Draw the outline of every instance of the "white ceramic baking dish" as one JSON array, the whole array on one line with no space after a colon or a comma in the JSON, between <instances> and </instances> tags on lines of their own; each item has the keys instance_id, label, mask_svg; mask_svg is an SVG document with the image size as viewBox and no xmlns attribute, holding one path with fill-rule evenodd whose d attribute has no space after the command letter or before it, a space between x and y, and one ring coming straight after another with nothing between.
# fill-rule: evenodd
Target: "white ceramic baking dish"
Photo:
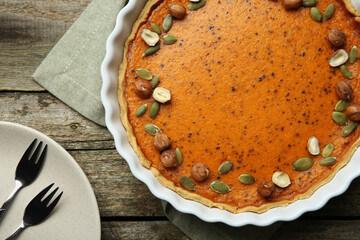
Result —
<instances>
[{"instance_id":1,"label":"white ceramic baking dish","mask_svg":"<svg viewBox=\"0 0 360 240\"><path fill-rule=\"evenodd\" d=\"M337 173L333 179L327 184L318 189L310 198L297 201L285 207L274 208L264 213L260 214L249 212L234 214L227 211L214 208L210 208L194 201L188 200L181 197L176 193L161 185L149 170L143 167L140 163L139 159L130 145L127 139L126 133L120 120L120 111L117 96L118 74L118 68L122 60L124 44L131 30L133 24L139 15L147 0L130 0L128 4L118 14L115 28L109 37L106 44L106 55L101 67L101 71L103 82L101 96L106 112L106 123L109 130L112 134L114 138L117 150L122 157L127 161L134 176L146 184L152 193L157 197L167 201L178 210L185 213L193 214L205 221L210 222L222 222L235 227L251 224L259 226L266 226L278 221L289 221L297 218L304 213L309 211L313 211L321 208L333 197L343 193L346 190L353 179L360 175L360 151L356 152L349 163Z\"/></svg>"}]
</instances>

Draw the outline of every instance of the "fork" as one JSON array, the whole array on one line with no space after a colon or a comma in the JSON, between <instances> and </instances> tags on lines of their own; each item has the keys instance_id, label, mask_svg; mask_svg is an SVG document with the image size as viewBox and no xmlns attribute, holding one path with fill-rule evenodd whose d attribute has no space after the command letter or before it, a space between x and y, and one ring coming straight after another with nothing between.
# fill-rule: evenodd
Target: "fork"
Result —
<instances>
[{"instance_id":1,"label":"fork","mask_svg":"<svg viewBox=\"0 0 360 240\"><path fill-rule=\"evenodd\" d=\"M31 154L36 144L37 139L35 138L23 155L17 166L15 177L15 186L13 190L9 196L0 209L0 223L9 206L20 189L29 185L35 180L38 175L44 160L46 156L47 148L47 143L45 146L41 153L40 153L43 142L41 140L39 144L32 155Z\"/></svg>"},{"instance_id":2,"label":"fork","mask_svg":"<svg viewBox=\"0 0 360 240\"><path fill-rule=\"evenodd\" d=\"M45 220L55 207L59 201L63 193L61 192L50 205L49 203L59 188L58 187L53 191L42 201L42 200L47 193L54 184L54 182L40 192L37 196L35 196L27 206L25 210L22 222L18 228L7 238L4 240L10 240L15 239L16 236L26 228L32 226L36 225L40 223Z\"/></svg>"}]
</instances>

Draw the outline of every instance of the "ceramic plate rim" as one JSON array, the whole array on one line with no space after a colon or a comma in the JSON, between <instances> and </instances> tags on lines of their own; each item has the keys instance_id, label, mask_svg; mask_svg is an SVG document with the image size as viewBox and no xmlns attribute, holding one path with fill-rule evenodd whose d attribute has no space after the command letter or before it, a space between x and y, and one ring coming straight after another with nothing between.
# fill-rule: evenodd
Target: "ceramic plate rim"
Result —
<instances>
[{"instance_id":1,"label":"ceramic plate rim","mask_svg":"<svg viewBox=\"0 0 360 240\"><path fill-rule=\"evenodd\" d=\"M152 194L159 198L167 201L180 212L192 214L207 222L222 222L234 227L238 227L250 224L258 226L267 226L278 221L290 221L295 219L302 215L303 213L320 209L332 198L341 194L347 189L353 179L360 175L360 151L356 151L350 162L338 172L332 180L327 184L321 187L309 198L297 201L285 207L278 207L261 214L250 212L235 214L215 208L210 208L191 200L184 199L174 192L166 188L158 182L151 172L142 166L138 158L128 142L126 133L120 120L120 111L117 99L118 73L118 68L123 55L123 46L131 30L133 23L141 11L146 1L144 0L131 0L119 13L116 20L116 24L106 43L106 54L103 62L101 66L101 74L103 81L101 92L101 97L106 113L105 118L106 124L114 139L116 148L119 153L127 162L133 175L147 185Z\"/></svg>"},{"instance_id":2,"label":"ceramic plate rim","mask_svg":"<svg viewBox=\"0 0 360 240\"><path fill-rule=\"evenodd\" d=\"M88 203L92 208L93 213L95 216L93 220L96 224L96 226L92 226L93 228L97 228L93 231L97 233L93 239L101 239L101 222L99 210L95 194L89 181L85 174L78 163L76 161L61 145L51 138L43 133L35 129L28 126L13 122L4 121L0 121L0 126L7 126L17 128L21 130L21 131L25 131L29 132L34 135L38 136L42 140L48 143L50 143L57 147L57 148L66 158L69 163L79 175L78 176L83 179L85 185L81 185L85 188L85 190L89 195ZM61 211L61 209L58 210ZM41 171L40 174L41 176Z\"/></svg>"}]
</instances>

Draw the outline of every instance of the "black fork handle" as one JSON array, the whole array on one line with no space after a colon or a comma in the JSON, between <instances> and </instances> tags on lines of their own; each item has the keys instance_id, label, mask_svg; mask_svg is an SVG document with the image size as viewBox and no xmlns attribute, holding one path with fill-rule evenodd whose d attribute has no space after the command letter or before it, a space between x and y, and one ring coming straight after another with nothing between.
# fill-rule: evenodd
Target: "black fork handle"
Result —
<instances>
[{"instance_id":1,"label":"black fork handle","mask_svg":"<svg viewBox=\"0 0 360 240\"><path fill-rule=\"evenodd\" d=\"M15 186L13 190L10 194L9 196L2 206L1 205L0 212L0 223L6 211L8 209L14 198L18 192L22 187L22 185L20 181L16 181L15 184Z\"/></svg>"}]
</instances>

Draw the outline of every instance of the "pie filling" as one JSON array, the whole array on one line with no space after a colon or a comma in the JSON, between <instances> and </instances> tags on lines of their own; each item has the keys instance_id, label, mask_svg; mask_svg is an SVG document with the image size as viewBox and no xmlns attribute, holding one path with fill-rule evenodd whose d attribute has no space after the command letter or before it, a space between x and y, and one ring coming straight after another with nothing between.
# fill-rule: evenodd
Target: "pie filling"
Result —
<instances>
[{"instance_id":1,"label":"pie filling","mask_svg":"<svg viewBox=\"0 0 360 240\"><path fill-rule=\"evenodd\" d=\"M349 161L358 144L359 134L356 115L360 113L357 109L359 86L358 77L360 69L354 46L360 46L360 27L341 1L323 0L312 7L299 6L295 9L287 9L286 2L257 0L237 1L203 1L190 3L186 0L161 0L148 2L126 44L124 58L119 74L119 97L122 113L121 119L128 133L129 140L144 166L150 168L162 184L178 192L181 196L201 202L207 206L223 208L233 212L251 211L262 212L272 207L285 205L297 199L309 197L317 188L331 180L335 173ZM169 5L179 3L183 8L176 6L169 18ZM325 13L330 3L334 9L329 19ZM316 10L321 12L322 21L316 20ZM170 137L171 146L165 146L167 140L161 134ZM346 36L345 44L343 38L334 29L338 30ZM204 5L195 10L188 9L203 3ZM328 61L343 64L333 67ZM332 56L340 49L344 49L336 56ZM334 46L340 41L342 46ZM161 157L166 149L170 150ZM349 60L342 61L348 55Z\"/></svg>"}]
</instances>

